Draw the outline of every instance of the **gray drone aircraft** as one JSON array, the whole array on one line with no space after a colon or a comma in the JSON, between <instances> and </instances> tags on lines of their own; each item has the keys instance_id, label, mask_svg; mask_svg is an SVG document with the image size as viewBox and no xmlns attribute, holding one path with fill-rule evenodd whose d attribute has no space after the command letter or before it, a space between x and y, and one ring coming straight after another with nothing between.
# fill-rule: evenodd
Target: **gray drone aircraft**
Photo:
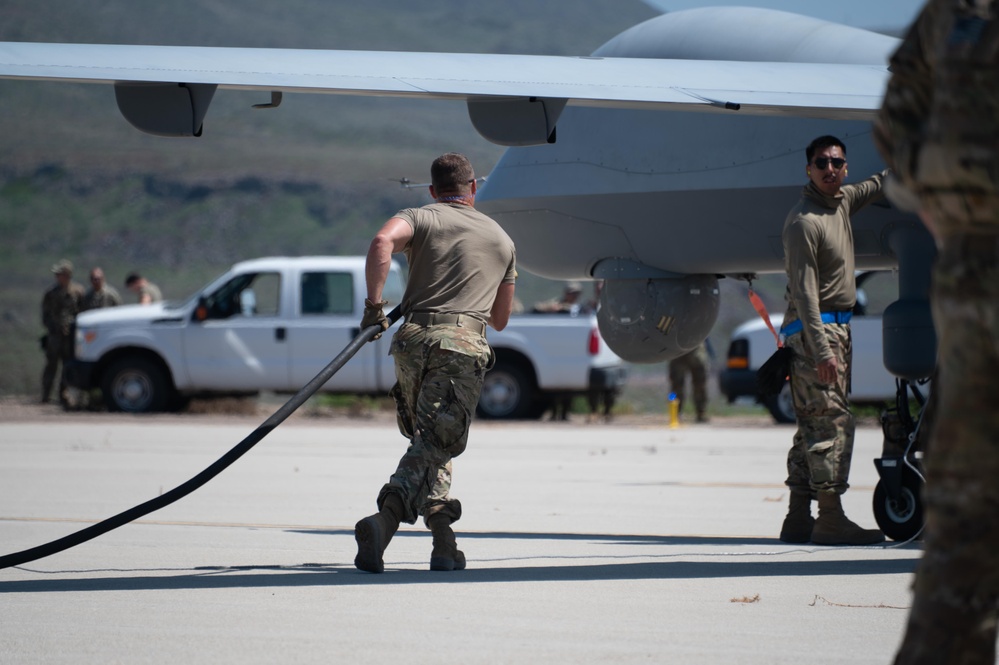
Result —
<instances>
[{"instance_id":1,"label":"gray drone aircraft","mask_svg":"<svg viewBox=\"0 0 999 665\"><path fill-rule=\"evenodd\" d=\"M477 205L504 226L518 246L518 262L533 272L555 279L605 279L599 318L602 334L618 355L635 362L662 362L694 347L707 336L719 312L718 280L783 270L782 225L804 182L804 148L815 135L834 134L846 141L852 173L865 176L884 168L870 138L870 120L878 108L888 74L886 62L899 40L878 33L785 12L745 7L708 7L668 13L625 31L588 57L70 44L0 42L0 77L112 84L121 113L139 130L163 136L197 136L217 89L255 89L269 92L275 107L284 92L422 97L465 101L474 127L488 140L510 147L480 190ZM885 313L885 361L890 371L913 378L930 375L935 360L935 338L926 298L934 244L917 220L884 204L871 206L853 220L858 269L899 269L900 299Z\"/></svg>"}]
</instances>

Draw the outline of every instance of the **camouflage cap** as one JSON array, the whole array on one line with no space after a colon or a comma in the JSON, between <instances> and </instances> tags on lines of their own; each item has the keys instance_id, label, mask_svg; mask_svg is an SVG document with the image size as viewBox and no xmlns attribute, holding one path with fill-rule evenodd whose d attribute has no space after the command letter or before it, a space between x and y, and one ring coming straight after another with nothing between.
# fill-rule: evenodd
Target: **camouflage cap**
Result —
<instances>
[{"instance_id":1,"label":"camouflage cap","mask_svg":"<svg viewBox=\"0 0 999 665\"><path fill-rule=\"evenodd\" d=\"M72 275L73 271L73 265L71 261L64 259L58 262L52 266L51 270L53 274L60 274L64 273Z\"/></svg>"}]
</instances>

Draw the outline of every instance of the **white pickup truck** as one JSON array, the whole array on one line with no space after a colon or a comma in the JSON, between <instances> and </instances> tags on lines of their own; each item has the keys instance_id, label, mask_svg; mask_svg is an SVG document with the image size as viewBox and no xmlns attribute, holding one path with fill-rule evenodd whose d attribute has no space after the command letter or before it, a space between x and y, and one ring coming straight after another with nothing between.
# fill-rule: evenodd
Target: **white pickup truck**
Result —
<instances>
[{"instance_id":1,"label":"white pickup truck","mask_svg":"<svg viewBox=\"0 0 999 665\"><path fill-rule=\"evenodd\" d=\"M139 412L177 409L191 395L252 394L260 391L295 392L308 382L358 334L365 293L364 257L270 257L241 262L184 301L127 306L84 312L77 318L76 357L66 371L70 385L87 390L100 387L109 410ZM478 409L479 416L490 418L538 418L556 396L583 394L593 387L617 392L624 385L624 362L601 341L594 316L534 314L513 317L505 331L488 330L488 337L498 359L486 377ZM388 355L390 334L365 346L323 386L323 392L368 395L386 395L395 381L392 358ZM383 293L391 308L402 300L405 276L394 261Z\"/></svg>"}]
</instances>

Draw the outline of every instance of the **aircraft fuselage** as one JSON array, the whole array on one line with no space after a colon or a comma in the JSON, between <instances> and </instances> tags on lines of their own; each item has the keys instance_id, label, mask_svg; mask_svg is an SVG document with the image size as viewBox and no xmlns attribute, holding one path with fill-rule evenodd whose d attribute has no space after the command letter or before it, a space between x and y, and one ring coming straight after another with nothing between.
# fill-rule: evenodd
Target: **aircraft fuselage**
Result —
<instances>
[{"instance_id":1,"label":"aircraft fuselage","mask_svg":"<svg viewBox=\"0 0 999 665\"><path fill-rule=\"evenodd\" d=\"M780 236L785 218L806 183L804 149L815 136L834 134L848 145L849 181L858 181L885 168L872 143L869 122L739 115L739 111L703 113L569 107L560 116L556 144L510 148L492 171L477 203L505 227L518 245L518 259L529 270L548 277L566 279L593 276L596 264L609 257L622 258L667 272L722 274L783 271L783 252ZM898 40L883 35L784 13L744 8L711 8L664 15L630 29L595 52L594 56L772 61L866 63L883 67ZM884 205L871 207L854 218L858 268L890 268L897 262L882 237L885 228L905 217Z\"/></svg>"},{"instance_id":2,"label":"aircraft fuselage","mask_svg":"<svg viewBox=\"0 0 999 665\"><path fill-rule=\"evenodd\" d=\"M723 104L727 94L707 81L698 89L729 110L706 112L647 110L568 106L557 121L555 144L509 148L493 170L476 203L503 226L517 244L519 264L532 272L558 279L594 278L607 280L598 314L602 335L621 356L636 363L673 359L702 342L716 321L719 304L718 276L784 271L784 256L781 233L787 215L807 181L805 147L817 136L832 134L847 144L848 182L859 181L885 168L873 144L870 122L741 114L734 105ZM883 69L899 41L884 35L783 12L732 7L690 10L663 15L627 30L593 53L594 57L656 58L690 60L860 64ZM887 335L925 340L913 353L922 357L906 375L932 366L935 345L923 290L933 247L917 219L882 202L870 205L852 218L857 269L900 268L900 280L916 298L915 305L902 307Z\"/></svg>"}]
</instances>

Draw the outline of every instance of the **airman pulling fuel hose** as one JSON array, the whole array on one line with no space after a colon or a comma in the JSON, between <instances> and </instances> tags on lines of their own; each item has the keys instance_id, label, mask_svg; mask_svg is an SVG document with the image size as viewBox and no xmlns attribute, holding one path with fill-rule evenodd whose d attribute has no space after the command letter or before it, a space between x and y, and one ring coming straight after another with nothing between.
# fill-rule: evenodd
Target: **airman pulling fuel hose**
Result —
<instances>
[{"instance_id":1,"label":"airman pulling fuel hose","mask_svg":"<svg viewBox=\"0 0 999 665\"><path fill-rule=\"evenodd\" d=\"M307 384L243 440L210 466L183 484L155 498L79 531L39 546L0 557L0 569L15 566L46 557L85 542L166 506L198 489L220 473L253 447L295 411L327 382L365 344L381 331L381 326L373 325L363 330L324 368ZM386 317L391 325L400 317L400 309L397 305Z\"/></svg>"}]
</instances>

